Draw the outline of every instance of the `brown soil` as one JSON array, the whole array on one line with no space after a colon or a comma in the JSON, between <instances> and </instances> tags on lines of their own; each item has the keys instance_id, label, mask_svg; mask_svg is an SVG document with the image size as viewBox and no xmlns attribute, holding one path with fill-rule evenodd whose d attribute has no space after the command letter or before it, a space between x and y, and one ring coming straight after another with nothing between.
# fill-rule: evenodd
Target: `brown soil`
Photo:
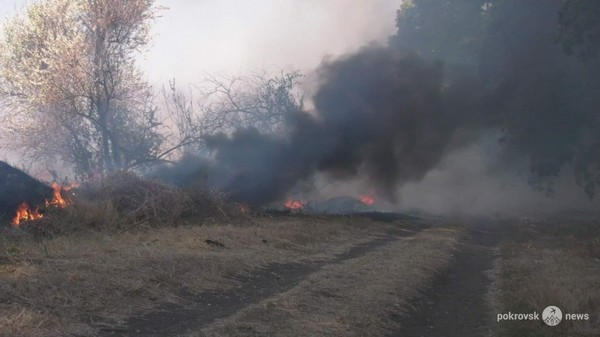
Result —
<instances>
[{"instance_id":1,"label":"brown soil","mask_svg":"<svg viewBox=\"0 0 600 337\"><path fill-rule=\"evenodd\" d=\"M402 328L389 336L432 337L467 337L490 336L494 316L486 300L488 289L491 283L487 271L491 269L495 258L493 248L498 244L497 231L494 225L484 224L478 224L470 232L469 239L465 241L461 250L456 254L455 261L447 271L440 275L431 287L419 298L413 303L414 309L406 316L399 318Z\"/></svg>"}]
</instances>

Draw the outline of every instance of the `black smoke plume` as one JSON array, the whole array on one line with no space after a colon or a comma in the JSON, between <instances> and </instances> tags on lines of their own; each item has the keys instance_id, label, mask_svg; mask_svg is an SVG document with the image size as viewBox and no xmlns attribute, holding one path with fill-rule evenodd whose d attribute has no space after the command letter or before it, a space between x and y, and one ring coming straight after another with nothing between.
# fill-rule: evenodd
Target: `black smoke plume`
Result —
<instances>
[{"instance_id":1,"label":"black smoke plume","mask_svg":"<svg viewBox=\"0 0 600 337\"><path fill-rule=\"evenodd\" d=\"M600 61L569 54L565 47L593 41L578 38L583 23L584 32L593 30L599 19L578 23L578 6L568 6L575 0L524 1L453 0L442 3L428 0L413 0L397 13L398 33L391 38L389 47L368 46L353 54L323 64L317 71L319 85L313 97L314 109L288 111L285 120L286 137L267 135L257 129L242 128L230 133L213 135L205 139L213 158L199 165L209 185L227 192L232 199L256 205L283 199L295 186L319 173L339 181L360 177L371 185L379 194L394 202L397 187L409 182L418 182L460 147L500 133L502 156L492 162L498 167L486 171L495 172L516 162L527 161L533 181L545 181L573 171L578 182L591 197L600 183L600 119L597 111L600 104ZM458 172L447 176L461 176L467 173Z\"/></svg>"},{"instance_id":2,"label":"black smoke plume","mask_svg":"<svg viewBox=\"0 0 600 337\"><path fill-rule=\"evenodd\" d=\"M207 176L210 184L226 192L232 199L255 205L259 205L282 199L298 183L319 172L340 180L361 176L367 180L379 194L393 200L396 186L402 183L421 179L425 173L435 166L446 151L460 141L457 136L459 130L465 130L473 124L476 105L475 95L464 95L474 89L472 83L463 79L449 80L441 63L427 62L412 54L398 52L385 47L368 47L353 55L322 65L318 71L322 82L314 97L314 112L289 111L285 121L286 137L268 136L253 128L239 129L230 135L218 134L205 139L215 158Z\"/></svg>"}]
</instances>

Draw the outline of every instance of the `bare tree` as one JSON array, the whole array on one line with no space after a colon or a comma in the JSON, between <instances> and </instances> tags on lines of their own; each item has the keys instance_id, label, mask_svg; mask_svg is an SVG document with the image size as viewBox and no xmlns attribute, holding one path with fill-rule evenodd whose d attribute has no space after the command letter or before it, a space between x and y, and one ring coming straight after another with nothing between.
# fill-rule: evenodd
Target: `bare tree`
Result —
<instances>
[{"instance_id":1,"label":"bare tree","mask_svg":"<svg viewBox=\"0 0 600 337\"><path fill-rule=\"evenodd\" d=\"M204 141L206 137L219 133L230 133L241 128L255 128L260 132L281 136L285 135L285 121L291 113L303 109L303 98L298 87L302 76L297 72L282 73L278 75L270 76L259 74L229 78L210 76L192 90L185 92L172 81L162 90L163 106L173 130L167 137L170 146L166 146L159 157L164 160L190 153L196 154L206 150ZM199 96L195 100L194 93Z\"/></svg>"},{"instance_id":2,"label":"bare tree","mask_svg":"<svg viewBox=\"0 0 600 337\"><path fill-rule=\"evenodd\" d=\"M203 100L199 107L201 116L201 125L203 134L213 134L217 132L223 132L227 133L240 128L255 128L262 132L269 133L278 133L283 131L285 119L290 112L302 109L303 98L298 90L298 86L301 75L295 71L272 76L261 74L229 78L208 77L202 84L200 91Z\"/></svg>"},{"instance_id":3,"label":"bare tree","mask_svg":"<svg viewBox=\"0 0 600 337\"><path fill-rule=\"evenodd\" d=\"M5 25L0 47L0 94L10 112L2 122L15 144L38 158L61 158L71 163L79 175L130 167L160 155L163 138L160 134L151 88L143 79L135 64L135 56L149 43L149 25L157 11L152 0L43 0L31 4L24 13L12 19Z\"/></svg>"},{"instance_id":4,"label":"bare tree","mask_svg":"<svg viewBox=\"0 0 600 337\"><path fill-rule=\"evenodd\" d=\"M282 131L287 113L302 108L302 98L296 90L297 85L301 75L295 71L291 73L283 73L277 76L269 77L257 74L251 76L222 79L211 77L207 79L203 93L207 100L207 104L203 106L202 113L206 133L223 132L228 132L238 128L244 128L253 127L263 132L276 133Z\"/></svg>"}]
</instances>

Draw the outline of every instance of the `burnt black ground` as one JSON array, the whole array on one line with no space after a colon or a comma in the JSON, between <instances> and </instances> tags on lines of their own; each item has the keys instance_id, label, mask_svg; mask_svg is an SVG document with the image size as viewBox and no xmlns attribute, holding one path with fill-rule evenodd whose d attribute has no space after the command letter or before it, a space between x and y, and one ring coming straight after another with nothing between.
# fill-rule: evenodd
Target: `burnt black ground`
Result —
<instances>
[{"instance_id":1,"label":"burnt black ground","mask_svg":"<svg viewBox=\"0 0 600 337\"><path fill-rule=\"evenodd\" d=\"M489 336L493 315L486 301L486 297L491 281L485 272L492 268L494 257L493 248L498 242L498 233L494 224L484 222L474 226L470 231L470 235L456 255L454 263L434 280L431 287L419 298L413 302L413 309L410 313L399 320L402 328L390 334L389 337L470 337Z\"/></svg>"},{"instance_id":2,"label":"burnt black ground","mask_svg":"<svg viewBox=\"0 0 600 337\"><path fill-rule=\"evenodd\" d=\"M398 239L398 237L412 235L428 226L414 222L412 226L408 226L413 232L404 230L406 225L385 235L374 239L364 244L358 245L332 259L307 263L273 264L245 275L232 276L241 286L226 292L206 292L198 295L186 294L182 289L182 297L188 299L189 305L165 304L151 312L138 315L129 319L124 326L101 328L99 336L106 337L160 337L177 336L192 331L197 331L218 319L227 317L246 307L276 294L284 292L292 288L325 265L339 263L349 259L361 256L379 247Z\"/></svg>"},{"instance_id":3,"label":"burnt black ground","mask_svg":"<svg viewBox=\"0 0 600 337\"><path fill-rule=\"evenodd\" d=\"M48 186L30 176L25 172L11 166L4 162L0 161L0 225L7 224L14 215L17 208L22 202L27 202L30 206L42 205L45 199L50 199L52 195L52 189Z\"/></svg>"}]
</instances>

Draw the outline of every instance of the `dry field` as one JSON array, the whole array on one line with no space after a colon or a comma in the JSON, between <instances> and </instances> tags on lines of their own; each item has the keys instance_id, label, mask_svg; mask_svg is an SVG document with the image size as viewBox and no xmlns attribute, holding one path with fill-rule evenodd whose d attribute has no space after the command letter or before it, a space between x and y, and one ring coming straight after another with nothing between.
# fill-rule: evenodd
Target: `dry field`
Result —
<instances>
[{"instance_id":1,"label":"dry field","mask_svg":"<svg viewBox=\"0 0 600 337\"><path fill-rule=\"evenodd\" d=\"M410 306L410 300L418 296L431 282L436 273L445 269L457 247L460 231L455 229L436 228L423 231L411 237L401 238L364 255L335 264L331 264L312 274L289 291L271 297L249 307L228 318L207 326L200 332L190 334L185 336L288 336L292 337L309 336L386 336L398 329L397 322L398 316L406 314Z\"/></svg>"},{"instance_id":2,"label":"dry field","mask_svg":"<svg viewBox=\"0 0 600 337\"><path fill-rule=\"evenodd\" d=\"M492 274L494 282L490 290L492 304L496 313L508 312L525 313L536 311L540 314L545 307L551 305L558 306L564 313L589 313L589 320L566 320L564 316L562 321L557 327L549 327L540 321L504 321L496 324L496 335L500 337L518 337L525 336L536 337L571 336L600 336L600 222L590 221L588 217L579 217L572 214L545 220L534 220L528 219L503 225L503 241L499 250L500 258L496 261Z\"/></svg>"},{"instance_id":3,"label":"dry field","mask_svg":"<svg viewBox=\"0 0 600 337\"><path fill-rule=\"evenodd\" d=\"M227 223L198 226L186 225L173 227L140 229L123 232L96 230L70 233L49 238L0 239L0 336L84 336L107 335L130 336L146 326L143 319L163 310L172 310L173 320L184 319L177 311L193 313L212 303L202 303L202 294L230 294L244 288L244 283L263 281L251 278L272 269L272 278L283 279L271 290L249 292L248 303L231 303L232 308L251 305L235 315L230 315L231 327L226 328L221 321L206 327L208 331L229 329L267 311L264 319L283 314L282 325L289 320L292 328L308 324L312 318L320 322L314 327L335 333L349 329L340 319L351 323L367 305L373 314L373 331L380 331L386 321L380 316L392 311L401 313L409 298L416 295L437 270L443 269L455 247L459 233L458 229L444 229L437 226L421 231L425 226L404 221L384 222L362 217L345 217L289 215L285 216L258 216L241 224ZM320 298L331 298L330 307L319 313L313 311L319 304ZM289 268L298 269L293 278L285 275ZM193 327L173 327L173 331L188 330ZM350 310L336 313L337 309L349 305ZM160 326L170 327L166 322L158 322ZM256 330L265 325L258 321ZM222 314L226 316L231 312L225 309Z\"/></svg>"},{"instance_id":4,"label":"dry field","mask_svg":"<svg viewBox=\"0 0 600 337\"><path fill-rule=\"evenodd\" d=\"M426 336L430 337L487 336L509 337L536 336L598 336L600 331L600 247L598 222L570 216L541 220L530 219L497 221L466 219L457 220L394 218L367 216L330 216L264 213L229 219L194 222L193 218L182 219L180 224L137 226L125 231L122 226L96 227L87 225L85 230L61 232L50 236L29 235L0 238L0 336L46 337L73 336L215 337L220 336ZM548 305L556 305L566 313L590 313L590 319L585 321L564 321L558 327L547 327L540 321L495 321L498 313L539 313ZM75 209L64 218L72 222L83 209Z\"/></svg>"}]
</instances>

